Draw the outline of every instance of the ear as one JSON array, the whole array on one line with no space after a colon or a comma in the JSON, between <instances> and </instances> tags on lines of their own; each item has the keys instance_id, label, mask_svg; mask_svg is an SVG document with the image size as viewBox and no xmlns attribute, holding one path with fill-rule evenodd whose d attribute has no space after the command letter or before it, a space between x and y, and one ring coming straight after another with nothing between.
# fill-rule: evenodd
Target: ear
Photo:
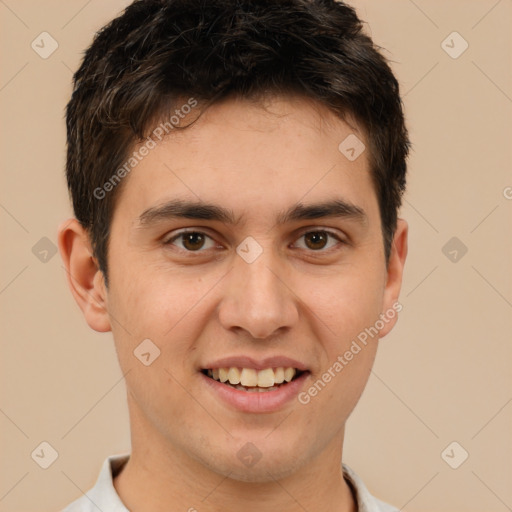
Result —
<instances>
[{"instance_id":1,"label":"ear","mask_svg":"<svg viewBox=\"0 0 512 512\"><path fill-rule=\"evenodd\" d=\"M402 305L398 301L402 283L403 271L408 250L408 223L403 219L397 219L397 226L391 246L390 255L387 270L387 280L384 291L383 309L382 313L385 321L385 326L379 333L379 338L384 337L395 325L398 318L398 312L402 310Z\"/></svg>"},{"instance_id":2,"label":"ear","mask_svg":"<svg viewBox=\"0 0 512 512\"><path fill-rule=\"evenodd\" d=\"M107 306L107 292L103 274L98 267L96 258L94 258L89 236L87 232L77 220L73 218L62 223L58 231L58 246L65 267L68 284L77 303L81 309L88 324L91 328L99 332L107 332L111 330Z\"/></svg>"}]
</instances>

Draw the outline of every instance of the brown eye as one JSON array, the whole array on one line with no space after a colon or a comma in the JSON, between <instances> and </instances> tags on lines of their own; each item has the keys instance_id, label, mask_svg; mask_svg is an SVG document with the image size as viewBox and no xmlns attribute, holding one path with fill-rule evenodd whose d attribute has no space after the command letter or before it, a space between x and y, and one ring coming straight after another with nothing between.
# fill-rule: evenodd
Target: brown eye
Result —
<instances>
[{"instance_id":1,"label":"brown eye","mask_svg":"<svg viewBox=\"0 0 512 512\"><path fill-rule=\"evenodd\" d=\"M167 245L174 245L185 251L192 252L203 252L203 250L209 249L215 246L215 244L212 238L204 233L193 231L188 231L179 233L164 243Z\"/></svg>"},{"instance_id":2,"label":"brown eye","mask_svg":"<svg viewBox=\"0 0 512 512\"><path fill-rule=\"evenodd\" d=\"M327 233L323 232L310 232L305 235L306 246L311 249L315 250L324 248L327 243L328 239Z\"/></svg>"},{"instance_id":3,"label":"brown eye","mask_svg":"<svg viewBox=\"0 0 512 512\"><path fill-rule=\"evenodd\" d=\"M302 249L307 249L315 251L322 251L322 249L329 249L333 247L337 244L343 244L343 241L335 234L327 231L319 230L317 231L311 231L303 234L300 238L304 240L304 243L297 245Z\"/></svg>"},{"instance_id":4,"label":"brown eye","mask_svg":"<svg viewBox=\"0 0 512 512\"><path fill-rule=\"evenodd\" d=\"M194 251L200 249L204 244L205 238L203 234L199 233L191 232L193 233L186 233L182 235L183 239L183 246L188 250Z\"/></svg>"}]
</instances>

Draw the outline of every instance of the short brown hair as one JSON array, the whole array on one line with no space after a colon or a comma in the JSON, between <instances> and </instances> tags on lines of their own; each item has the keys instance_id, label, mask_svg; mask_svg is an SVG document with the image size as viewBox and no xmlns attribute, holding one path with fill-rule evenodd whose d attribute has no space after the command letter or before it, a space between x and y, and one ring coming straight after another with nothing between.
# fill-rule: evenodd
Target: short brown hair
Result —
<instances>
[{"instance_id":1,"label":"short brown hair","mask_svg":"<svg viewBox=\"0 0 512 512\"><path fill-rule=\"evenodd\" d=\"M120 15L97 33L74 77L74 91L67 107L67 179L76 217L88 231L99 266L107 280L107 257L110 226L117 196L122 187L111 180L126 175L122 168L135 144L143 142L156 122L168 121L184 98L194 98L203 105L231 97L252 98L272 93L285 94L297 93L320 102L342 118L350 113L364 129L369 147L370 172L379 203L386 260L388 261L399 209L406 182L406 161L410 145L404 119L398 83L386 60L363 30L362 24L351 6L331 0L148 0L136 0Z\"/></svg>"}]
</instances>

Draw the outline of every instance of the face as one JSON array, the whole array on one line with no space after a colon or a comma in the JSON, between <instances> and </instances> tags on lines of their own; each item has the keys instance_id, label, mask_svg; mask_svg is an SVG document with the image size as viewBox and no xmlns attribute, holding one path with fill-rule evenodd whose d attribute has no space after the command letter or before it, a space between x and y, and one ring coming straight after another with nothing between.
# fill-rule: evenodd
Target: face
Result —
<instances>
[{"instance_id":1,"label":"face","mask_svg":"<svg viewBox=\"0 0 512 512\"><path fill-rule=\"evenodd\" d=\"M335 448L341 450L343 426L363 391L375 356L378 338L389 332L396 318L381 322L378 336L353 344L364 331L374 325L396 302L398 287L386 267L377 198L371 182L366 151L351 162L337 147L351 133L364 141L361 131L344 123L322 107L300 98L273 98L265 107L235 99L210 107L196 123L155 146L125 179L112 222L108 253L109 285L106 295L106 308L121 366L126 379L132 427L156 448L177 452L207 468L239 480L258 481L289 475ZM219 381L228 378L235 384L240 377L247 391ZM186 203L201 203L205 208L188 207Z\"/></svg>"}]
</instances>

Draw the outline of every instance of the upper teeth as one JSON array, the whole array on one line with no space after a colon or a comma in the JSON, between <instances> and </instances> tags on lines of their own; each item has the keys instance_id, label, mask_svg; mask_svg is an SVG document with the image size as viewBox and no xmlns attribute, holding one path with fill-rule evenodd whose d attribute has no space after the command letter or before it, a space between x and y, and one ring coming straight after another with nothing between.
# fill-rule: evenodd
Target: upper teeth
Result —
<instances>
[{"instance_id":1,"label":"upper teeth","mask_svg":"<svg viewBox=\"0 0 512 512\"><path fill-rule=\"evenodd\" d=\"M241 384L242 386L255 387L253 386L264 387L271 387L275 384L280 384L285 381L290 382L297 372L295 368L291 367L283 368L284 367L273 368L269 368L258 371L251 368L243 368L231 367L229 368L220 368L208 370L208 375L214 379L223 382L229 381L230 384L235 385Z\"/></svg>"}]
</instances>

